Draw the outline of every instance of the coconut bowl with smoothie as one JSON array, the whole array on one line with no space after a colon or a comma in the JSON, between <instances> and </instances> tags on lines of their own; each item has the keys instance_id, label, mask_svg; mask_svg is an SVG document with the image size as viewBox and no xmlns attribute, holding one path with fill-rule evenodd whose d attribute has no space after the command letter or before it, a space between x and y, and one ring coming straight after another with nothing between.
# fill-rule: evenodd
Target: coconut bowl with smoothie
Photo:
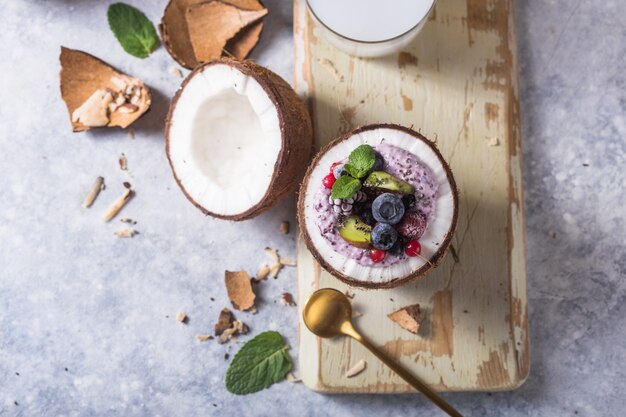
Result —
<instances>
[{"instance_id":1,"label":"coconut bowl with smoothie","mask_svg":"<svg viewBox=\"0 0 626 417\"><path fill-rule=\"evenodd\" d=\"M405 127L389 124L375 124L358 128L329 143L319 152L310 165L300 189L298 205L298 220L306 245L318 262L331 274L350 286L369 288L393 288L428 274L444 258L456 227L458 214L458 192L451 170L433 143L417 132Z\"/></svg>"}]
</instances>

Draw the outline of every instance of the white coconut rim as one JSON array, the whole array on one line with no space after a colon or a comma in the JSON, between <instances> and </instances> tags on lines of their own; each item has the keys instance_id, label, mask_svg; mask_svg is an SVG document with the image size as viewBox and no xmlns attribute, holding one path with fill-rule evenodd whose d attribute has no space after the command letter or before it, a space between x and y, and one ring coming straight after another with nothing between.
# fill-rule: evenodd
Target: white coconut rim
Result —
<instances>
[{"instance_id":1,"label":"white coconut rim","mask_svg":"<svg viewBox=\"0 0 626 417\"><path fill-rule=\"evenodd\" d=\"M455 225L456 193L448 179L448 174L435 150L423 140L406 131L387 127L382 127L369 130L364 129L341 141L320 157L316 166L311 172L303 190L304 194L304 226L311 242L325 262L333 269L352 280L373 284L383 284L408 277L428 263L419 257L410 257L391 266L370 267L359 264L354 260L336 252L326 239L322 236L316 223L318 214L314 208L316 192L332 163L345 158L360 144L379 145L384 137L384 142L406 150L416 155L421 162L430 168L439 185L437 196L435 200L434 220L430 222L420 241L422 247L421 256L430 261L440 250L447 237L453 233Z\"/></svg>"},{"instance_id":2,"label":"white coconut rim","mask_svg":"<svg viewBox=\"0 0 626 417\"><path fill-rule=\"evenodd\" d=\"M180 94L169 120L169 140L168 149L171 165L181 186L190 199L208 212L223 216L238 216L261 202L270 186L282 145L282 139L278 111L267 93L255 78L240 71L237 67L219 63L205 67L191 75Z\"/></svg>"}]
</instances>

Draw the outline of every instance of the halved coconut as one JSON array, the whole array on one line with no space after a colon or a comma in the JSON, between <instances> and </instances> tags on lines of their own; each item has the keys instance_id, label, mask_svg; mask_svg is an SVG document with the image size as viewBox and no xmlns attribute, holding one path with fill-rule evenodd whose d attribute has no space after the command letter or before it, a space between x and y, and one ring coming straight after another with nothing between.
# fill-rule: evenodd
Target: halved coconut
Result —
<instances>
[{"instance_id":1,"label":"halved coconut","mask_svg":"<svg viewBox=\"0 0 626 417\"><path fill-rule=\"evenodd\" d=\"M301 186L298 204L298 220L306 245L321 266L334 276L349 285L367 288L389 288L398 286L425 275L440 263L448 248L457 224L458 210L458 193L451 170L434 144L420 134L408 128L390 124L375 124L358 128L344 135L325 146L317 155L309 167ZM390 266L365 266L336 251L322 235L317 224L316 193L333 162L344 160L358 145L367 144L375 146L383 142L401 148L417 156L421 163L431 170L438 184L438 189L435 201L434 216L420 240L421 246L421 257L408 257Z\"/></svg>"},{"instance_id":2,"label":"halved coconut","mask_svg":"<svg viewBox=\"0 0 626 417\"><path fill-rule=\"evenodd\" d=\"M166 152L177 182L189 200L206 214L223 219L242 220L256 216L274 205L300 182L310 156L312 140L312 128L307 108L288 84L276 74L263 67L248 61L243 62L224 58L200 66L187 77L172 101L166 123Z\"/></svg>"}]
</instances>

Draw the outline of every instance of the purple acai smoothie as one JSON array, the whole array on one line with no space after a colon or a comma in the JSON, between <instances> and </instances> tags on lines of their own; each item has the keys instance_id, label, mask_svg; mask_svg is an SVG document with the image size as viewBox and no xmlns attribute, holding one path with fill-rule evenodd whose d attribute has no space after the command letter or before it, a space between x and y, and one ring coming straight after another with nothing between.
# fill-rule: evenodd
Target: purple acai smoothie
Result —
<instances>
[{"instance_id":1,"label":"purple acai smoothie","mask_svg":"<svg viewBox=\"0 0 626 417\"><path fill-rule=\"evenodd\" d=\"M435 214L435 202L438 190L438 184L432 171L413 154L404 149L386 143L373 146L374 150L384 159L384 171L411 185L415 188L415 204L407 208L405 216L412 212L419 213L426 219L426 226L432 222ZM352 245L342 238L338 230L338 226L342 220L342 214L336 212L330 199L331 190L321 184L315 195L316 202L314 207L318 214L316 223L322 235L333 248L337 252L356 261L358 264L369 267L383 267L393 265L406 259L406 255L402 252L393 256L385 256L381 262L374 262L370 256L370 249L360 248ZM360 210L367 211L368 203L361 205ZM355 205L356 214L360 214Z\"/></svg>"}]
</instances>

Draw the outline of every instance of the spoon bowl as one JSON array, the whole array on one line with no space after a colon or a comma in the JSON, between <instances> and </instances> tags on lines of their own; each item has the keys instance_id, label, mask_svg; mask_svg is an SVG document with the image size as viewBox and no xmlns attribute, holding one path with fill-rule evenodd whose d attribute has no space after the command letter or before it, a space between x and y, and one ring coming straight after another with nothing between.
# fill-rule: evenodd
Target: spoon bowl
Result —
<instances>
[{"instance_id":1,"label":"spoon bowl","mask_svg":"<svg viewBox=\"0 0 626 417\"><path fill-rule=\"evenodd\" d=\"M305 304L303 311L303 315L304 323L311 332L318 336L325 338L329 338L344 334L342 327L346 322L351 322L352 310L350 302L344 294L337 290L329 288L325 288L314 292L308 299Z\"/></svg>"}]
</instances>

